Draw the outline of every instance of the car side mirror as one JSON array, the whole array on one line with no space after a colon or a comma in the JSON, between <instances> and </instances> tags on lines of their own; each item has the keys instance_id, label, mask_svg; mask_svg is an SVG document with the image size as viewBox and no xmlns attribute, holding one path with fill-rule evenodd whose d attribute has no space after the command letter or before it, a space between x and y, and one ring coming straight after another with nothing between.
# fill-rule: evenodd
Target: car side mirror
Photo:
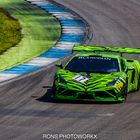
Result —
<instances>
[{"instance_id":1,"label":"car side mirror","mask_svg":"<svg viewBox=\"0 0 140 140\"><path fill-rule=\"evenodd\" d=\"M134 67L130 67L130 65L127 69L127 71L130 70L134 70Z\"/></svg>"},{"instance_id":2,"label":"car side mirror","mask_svg":"<svg viewBox=\"0 0 140 140\"><path fill-rule=\"evenodd\" d=\"M59 62L54 65L57 67L63 69L63 66L61 62Z\"/></svg>"},{"instance_id":3,"label":"car side mirror","mask_svg":"<svg viewBox=\"0 0 140 140\"><path fill-rule=\"evenodd\" d=\"M134 67L129 67L131 66L127 67L126 72L134 70Z\"/></svg>"}]
</instances>

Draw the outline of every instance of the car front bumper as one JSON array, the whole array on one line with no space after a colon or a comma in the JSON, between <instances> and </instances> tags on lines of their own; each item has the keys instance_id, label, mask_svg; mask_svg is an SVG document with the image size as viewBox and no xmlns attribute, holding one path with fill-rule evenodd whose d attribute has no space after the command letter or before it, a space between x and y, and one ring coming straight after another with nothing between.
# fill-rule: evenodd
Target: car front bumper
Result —
<instances>
[{"instance_id":1,"label":"car front bumper","mask_svg":"<svg viewBox=\"0 0 140 140\"><path fill-rule=\"evenodd\" d=\"M117 101L122 102L126 99L121 97L121 93L118 93L117 91L117 94L113 88L108 90L99 91L99 90L87 92L88 91L79 91L70 89L66 89L61 87L62 88L58 88L55 92L54 95L54 99L61 100L70 100L75 101L73 100L78 101L76 100L81 101Z\"/></svg>"}]
</instances>

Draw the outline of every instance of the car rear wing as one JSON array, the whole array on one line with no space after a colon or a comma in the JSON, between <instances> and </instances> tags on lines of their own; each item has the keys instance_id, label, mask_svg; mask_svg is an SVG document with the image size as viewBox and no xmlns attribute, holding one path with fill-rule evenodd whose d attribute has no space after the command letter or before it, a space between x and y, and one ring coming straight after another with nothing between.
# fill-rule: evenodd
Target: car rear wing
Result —
<instances>
[{"instance_id":1,"label":"car rear wing","mask_svg":"<svg viewBox=\"0 0 140 140\"><path fill-rule=\"evenodd\" d=\"M104 46L74 46L72 50L72 52L109 52L120 53L122 56L123 53L130 54L140 54L140 48L133 48L119 47Z\"/></svg>"}]
</instances>

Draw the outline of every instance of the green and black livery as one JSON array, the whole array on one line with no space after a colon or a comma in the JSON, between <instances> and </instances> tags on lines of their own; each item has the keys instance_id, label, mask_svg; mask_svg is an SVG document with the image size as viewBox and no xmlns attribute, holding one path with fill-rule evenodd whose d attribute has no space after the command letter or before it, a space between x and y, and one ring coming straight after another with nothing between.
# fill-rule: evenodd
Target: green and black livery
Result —
<instances>
[{"instance_id":1,"label":"green and black livery","mask_svg":"<svg viewBox=\"0 0 140 140\"><path fill-rule=\"evenodd\" d=\"M75 100L98 101L116 101L123 102L126 98L128 93L139 89L140 81L140 64L138 60L128 58L124 58L122 55L124 53L129 54L140 54L140 48L122 48L114 47L103 46L105 47L97 46L74 46L73 51L78 53L73 55L63 67L61 63L56 65L61 68L55 73L53 87L53 94L55 99L70 100ZM116 53L120 53L121 55L116 54ZM111 54L108 53L111 52Z\"/></svg>"}]
</instances>

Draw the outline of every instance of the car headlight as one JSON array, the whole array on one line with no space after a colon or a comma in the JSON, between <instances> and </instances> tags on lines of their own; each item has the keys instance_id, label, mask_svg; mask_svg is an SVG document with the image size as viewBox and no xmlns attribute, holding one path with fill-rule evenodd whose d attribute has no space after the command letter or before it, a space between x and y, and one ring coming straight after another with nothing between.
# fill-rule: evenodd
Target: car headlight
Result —
<instances>
[{"instance_id":1,"label":"car headlight","mask_svg":"<svg viewBox=\"0 0 140 140\"><path fill-rule=\"evenodd\" d=\"M63 77L61 76L59 76L59 82L64 84L68 84L67 83Z\"/></svg>"},{"instance_id":2,"label":"car headlight","mask_svg":"<svg viewBox=\"0 0 140 140\"><path fill-rule=\"evenodd\" d=\"M119 79L120 78L116 78L116 79L108 83L107 86L114 86L117 82Z\"/></svg>"},{"instance_id":3,"label":"car headlight","mask_svg":"<svg viewBox=\"0 0 140 140\"><path fill-rule=\"evenodd\" d=\"M118 82L119 78L117 78L111 82L106 85L109 86L113 86L117 88L120 88L124 85L122 83Z\"/></svg>"}]
</instances>

